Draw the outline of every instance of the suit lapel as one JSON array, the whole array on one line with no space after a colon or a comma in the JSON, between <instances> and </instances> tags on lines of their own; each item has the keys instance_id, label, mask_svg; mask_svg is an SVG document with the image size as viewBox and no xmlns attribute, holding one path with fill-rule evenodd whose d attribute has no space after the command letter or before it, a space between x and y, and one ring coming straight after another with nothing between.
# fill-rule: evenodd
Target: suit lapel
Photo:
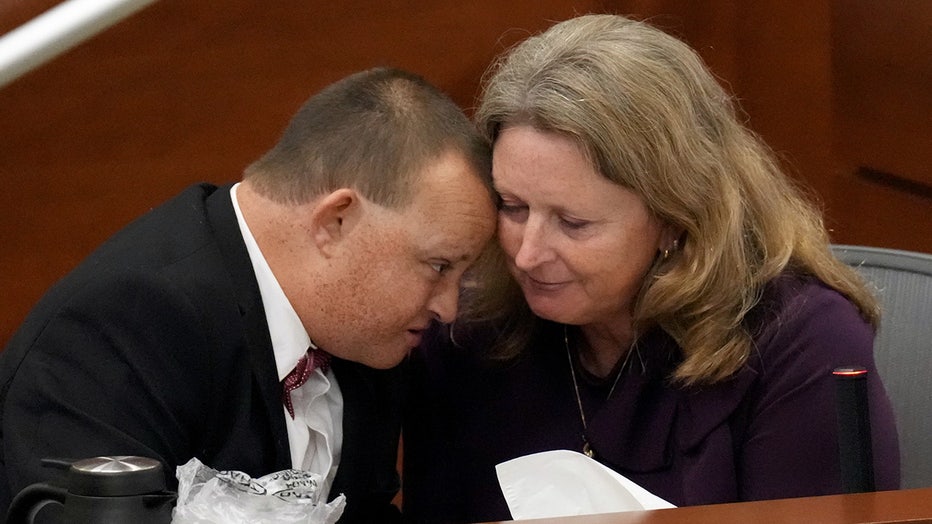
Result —
<instances>
[{"instance_id":1,"label":"suit lapel","mask_svg":"<svg viewBox=\"0 0 932 524\"><path fill-rule=\"evenodd\" d=\"M332 362L332 368L340 388L343 398L344 410L342 423L343 427L343 436L341 462L331 488L331 498L340 493L345 493L349 486L358 485L361 476L360 467L360 449L363 445L364 420L369 417L368 411L370 392L370 388L356 366L349 362L334 358Z\"/></svg>"},{"instance_id":2,"label":"suit lapel","mask_svg":"<svg viewBox=\"0 0 932 524\"><path fill-rule=\"evenodd\" d=\"M208 218L215 233L220 250L226 262L242 318L244 333L254 379L262 397L266 417L275 439L276 461L278 470L291 468L291 458L281 401L281 393L267 321L254 271L234 211L228 186L222 186L209 197L207 203Z\"/></svg>"}]
</instances>

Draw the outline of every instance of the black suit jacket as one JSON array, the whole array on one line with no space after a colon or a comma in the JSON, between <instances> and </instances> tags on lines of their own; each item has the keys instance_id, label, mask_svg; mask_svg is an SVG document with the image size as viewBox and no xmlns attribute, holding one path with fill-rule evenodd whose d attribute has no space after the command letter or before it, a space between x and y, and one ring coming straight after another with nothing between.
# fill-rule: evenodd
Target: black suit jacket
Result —
<instances>
[{"instance_id":1,"label":"black suit jacket","mask_svg":"<svg viewBox=\"0 0 932 524\"><path fill-rule=\"evenodd\" d=\"M26 485L49 478L53 473L39 464L44 457L79 458L102 455L143 455L162 460L171 487L175 486L175 467L195 457L214 469L241 470L255 477L290 467L290 453L272 347L257 282L235 216L227 186L197 185L135 221L100 247L45 295L0 356L0 512L5 512L11 498ZM395 465L399 431L402 367L381 371L335 358L332 365L345 399L343 456L329 498L345 492L348 501L342 522L386 522L397 516L390 502L400 487Z\"/></svg>"}]
</instances>

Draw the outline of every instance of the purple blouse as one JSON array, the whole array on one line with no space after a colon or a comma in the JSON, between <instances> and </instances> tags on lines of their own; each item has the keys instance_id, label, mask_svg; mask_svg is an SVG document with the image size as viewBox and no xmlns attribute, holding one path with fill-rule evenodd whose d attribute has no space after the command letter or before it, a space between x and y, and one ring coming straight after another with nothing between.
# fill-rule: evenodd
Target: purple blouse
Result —
<instances>
[{"instance_id":1,"label":"purple blouse","mask_svg":"<svg viewBox=\"0 0 932 524\"><path fill-rule=\"evenodd\" d=\"M847 299L815 280L785 276L774 280L748 319L756 346L746 365L731 379L707 388L672 387L666 379L682 357L679 347L660 329L645 335L609 398L611 385L580 373L578 385L588 427L585 433L596 459L677 506L841 493L833 368L856 365L867 367L876 489L885 490L899 487L899 455L893 414L872 356L874 332ZM480 357L491 335L478 329L451 344L447 330L439 328L412 357L413 380L404 430L403 506L406 521L431 523L506 520L511 518L495 475L495 464L520 456L555 449L583 450L583 429L564 343L562 326L547 323L523 357L506 365L494 364Z\"/></svg>"}]
</instances>

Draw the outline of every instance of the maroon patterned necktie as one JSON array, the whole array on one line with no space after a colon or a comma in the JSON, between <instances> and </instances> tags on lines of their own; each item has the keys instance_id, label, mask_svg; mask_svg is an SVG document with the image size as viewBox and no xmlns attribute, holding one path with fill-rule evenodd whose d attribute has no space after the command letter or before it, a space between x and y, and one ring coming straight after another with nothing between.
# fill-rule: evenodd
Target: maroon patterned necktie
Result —
<instances>
[{"instance_id":1,"label":"maroon patterned necktie","mask_svg":"<svg viewBox=\"0 0 932 524\"><path fill-rule=\"evenodd\" d=\"M320 349L311 347L306 354L300 358L295 367L282 381L283 394L282 400L288 412L294 420L295 414L290 393L305 383L309 378L315 369L319 368L325 374L329 368L330 360L330 355L326 352Z\"/></svg>"}]
</instances>

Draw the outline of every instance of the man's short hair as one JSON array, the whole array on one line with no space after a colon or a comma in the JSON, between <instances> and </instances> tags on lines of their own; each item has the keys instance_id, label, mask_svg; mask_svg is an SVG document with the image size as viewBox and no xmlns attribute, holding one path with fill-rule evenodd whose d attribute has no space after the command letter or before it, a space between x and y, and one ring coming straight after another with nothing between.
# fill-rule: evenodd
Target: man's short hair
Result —
<instances>
[{"instance_id":1,"label":"man's short hair","mask_svg":"<svg viewBox=\"0 0 932 524\"><path fill-rule=\"evenodd\" d=\"M489 146L457 105L445 94L418 75L392 68L376 68L354 74L332 84L309 99L295 115L274 147L245 170L244 176L265 196L281 202L302 203L322 194L344 187L354 188L369 200L388 207L400 207L408 203L413 194L412 188L426 165L448 151L460 152L487 184L490 179L491 165Z\"/></svg>"}]
</instances>

